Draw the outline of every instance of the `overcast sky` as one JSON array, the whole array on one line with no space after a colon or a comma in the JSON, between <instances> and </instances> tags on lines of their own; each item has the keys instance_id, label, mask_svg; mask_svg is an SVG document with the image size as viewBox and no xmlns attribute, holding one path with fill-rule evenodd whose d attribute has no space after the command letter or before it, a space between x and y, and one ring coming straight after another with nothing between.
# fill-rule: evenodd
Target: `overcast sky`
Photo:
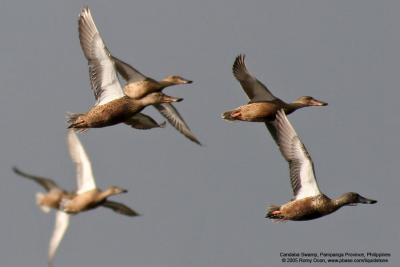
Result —
<instances>
[{"instance_id":1,"label":"overcast sky","mask_svg":"<svg viewBox=\"0 0 400 267\"><path fill-rule=\"evenodd\" d=\"M187 140L169 125L164 129L141 131L122 125L89 131L79 136L92 162L97 184L101 189L114 184L129 189L129 193L111 198L126 204L144 215L136 218L124 217L102 208L74 216L55 258L54 266L58 266L223 267L242 266L261 267L281 265L279 252L392 252L390 266L399 266L399 163L400 35L400 1L345 0L261 1L175 0L53 1L19 1L3 0L0 4L0 79L1 83L0 112L1 116L0 165L1 176L0 195L0 257L2 266L46 266L48 242L53 228L54 214L43 214L35 204L34 197L40 186L12 174L11 167L15 165L28 172L50 177L67 189L75 189L75 170L66 148L66 112L85 112L95 101L89 85L87 64L79 44L77 28L77 18L81 8L87 4L110 51L148 76L158 79L174 73L193 80L193 84L168 88L165 93L185 98L175 105L204 146L200 147ZM246 103L245 94L231 73L232 64L238 53L245 53L247 67L280 98L289 102L305 94L330 103L328 107L303 109L288 117L313 157L320 189L331 198L351 190L378 201L377 204L342 208L333 214L313 221L276 224L264 218L266 205L284 203L292 198L287 165L263 124L238 122L228 123L220 119L220 113ZM164 119L150 106L144 111L160 122Z\"/></svg>"}]
</instances>

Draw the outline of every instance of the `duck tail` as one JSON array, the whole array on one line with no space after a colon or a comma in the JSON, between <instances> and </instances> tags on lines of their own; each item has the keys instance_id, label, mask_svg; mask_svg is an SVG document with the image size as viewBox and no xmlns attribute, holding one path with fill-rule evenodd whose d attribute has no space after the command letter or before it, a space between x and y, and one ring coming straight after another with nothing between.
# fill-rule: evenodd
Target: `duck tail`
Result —
<instances>
[{"instance_id":1,"label":"duck tail","mask_svg":"<svg viewBox=\"0 0 400 267\"><path fill-rule=\"evenodd\" d=\"M68 129L69 128L75 128L73 129L79 128L80 131L85 131L87 128L86 122L85 121L81 116L85 115L82 113L67 113L67 123L69 123Z\"/></svg>"},{"instance_id":2,"label":"duck tail","mask_svg":"<svg viewBox=\"0 0 400 267\"><path fill-rule=\"evenodd\" d=\"M38 192L37 194L36 192L36 203L40 208L43 212L48 213L50 212L50 208L47 206L45 206L41 204L43 199L45 196L42 192Z\"/></svg>"},{"instance_id":3,"label":"duck tail","mask_svg":"<svg viewBox=\"0 0 400 267\"><path fill-rule=\"evenodd\" d=\"M221 114L222 119L229 121L233 121L237 119L233 116L233 111L227 111Z\"/></svg>"},{"instance_id":4,"label":"duck tail","mask_svg":"<svg viewBox=\"0 0 400 267\"><path fill-rule=\"evenodd\" d=\"M274 219L284 219L284 218L279 211L280 210L280 206L274 205L270 205L268 208L267 214L266 214L265 218Z\"/></svg>"}]
</instances>

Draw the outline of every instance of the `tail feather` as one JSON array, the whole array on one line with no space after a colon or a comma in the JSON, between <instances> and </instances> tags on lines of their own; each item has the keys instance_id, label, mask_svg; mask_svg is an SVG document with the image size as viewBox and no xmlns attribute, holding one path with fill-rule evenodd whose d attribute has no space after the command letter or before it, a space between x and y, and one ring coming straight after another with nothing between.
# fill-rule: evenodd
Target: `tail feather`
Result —
<instances>
[{"instance_id":1,"label":"tail feather","mask_svg":"<svg viewBox=\"0 0 400 267\"><path fill-rule=\"evenodd\" d=\"M81 118L80 117L85 114L81 113L67 113L67 123L69 123L68 129L69 128L77 128L81 129L78 131L85 131L87 127L85 121Z\"/></svg>"},{"instance_id":2,"label":"tail feather","mask_svg":"<svg viewBox=\"0 0 400 267\"><path fill-rule=\"evenodd\" d=\"M270 205L268 208L267 215L266 213L266 218L273 219L281 220L284 219L284 216L279 213L275 213L280 210L280 206L274 205Z\"/></svg>"},{"instance_id":3,"label":"tail feather","mask_svg":"<svg viewBox=\"0 0 400 267\"><path fill-rule=\"evenodd\" d=\"M236 118L232 116L232 111L227 111L223 113L222 112L221 117L225 120L232 121L236 120Z\"/></svg>"}]
</instances>

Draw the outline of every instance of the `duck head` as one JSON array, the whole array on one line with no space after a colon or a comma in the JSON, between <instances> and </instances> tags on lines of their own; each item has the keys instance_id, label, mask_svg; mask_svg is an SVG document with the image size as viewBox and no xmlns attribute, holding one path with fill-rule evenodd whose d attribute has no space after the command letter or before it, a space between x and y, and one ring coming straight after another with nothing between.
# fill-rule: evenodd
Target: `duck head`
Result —
<instances>
[{"instance_id":1,"label":"duck head","mask_svg":"<svg viewBox=\"0 0 400 267\"><path fill-rule=\"evenodd\" d=\"M292 103L300 104L304 106L327 106L328 104L327 102L321 101L314 98L310 96L301 96Z\"/></svg>"},{"instance_id":2,"label":"duck head","mask_svg":"<svg viewBox=\"0 0 400 267\"><path fill-rule=\"evenodd\" d=\"M180 76L176 75L170 75L172 76L168 76L162 80L162 81L171 85L187 84L191 84L193 82L190 80L188 80Z\"/></svg>"},{"instance_id":3,"label":"duck head","mask_svg":"<svg viewBox=\"0 0 400 267\"><path fill-rule=\"evenodd\" d=\"M128 191L128 190L121 188L117 186L111 186L106 190L108 193L108 195L115 195L125 193L129 192Z\"/></svg>"},{"instance_id":4,"label":"duck head","mask_svg":"<svg viewBox=\"0 0 400 267\"><path fill-rule=\"evenodd\" d=\"M355 205L359 203L366 204L374 204L378 202L375 200L366 198L362 196L357 193L353 192L349 192L344 194L338 198L338 202L341 203L342 207L344 205Z\"/></svg>"},{"instance_id":5,"label":"duck head","mask_svg":"<svg viewBox=\"0 0 400 267\"><path fill-rule=\"evenodd\" d=\"M150 105L155 104L166 103L179 102L183 100L183 98L172 97L160 92L156 92L147 95L141 99L144 105Z\"/></svg>"}]
</instances>

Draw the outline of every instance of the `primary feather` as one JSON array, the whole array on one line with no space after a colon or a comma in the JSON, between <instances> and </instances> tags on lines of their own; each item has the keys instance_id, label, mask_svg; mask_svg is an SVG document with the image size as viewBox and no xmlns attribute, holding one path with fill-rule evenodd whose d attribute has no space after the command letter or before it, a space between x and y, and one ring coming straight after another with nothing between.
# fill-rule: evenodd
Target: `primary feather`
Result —
<instances>
[{"instance_id":1,"label":"primary feather","mask_svg":"<svg viewBox=\"0 0 400 267\"><path fill-rule=\"evenodd\" d=\"M307 150L299 138L296 132L286 116L283 110L279 110L276 117L276 132L278 145L283 156L289 163L290 175L290 179L295 199L301 199L307 197L315 196L321 194L321 192L318 186L315 176L313 162Z\"/></svg>"}]
</instances>

